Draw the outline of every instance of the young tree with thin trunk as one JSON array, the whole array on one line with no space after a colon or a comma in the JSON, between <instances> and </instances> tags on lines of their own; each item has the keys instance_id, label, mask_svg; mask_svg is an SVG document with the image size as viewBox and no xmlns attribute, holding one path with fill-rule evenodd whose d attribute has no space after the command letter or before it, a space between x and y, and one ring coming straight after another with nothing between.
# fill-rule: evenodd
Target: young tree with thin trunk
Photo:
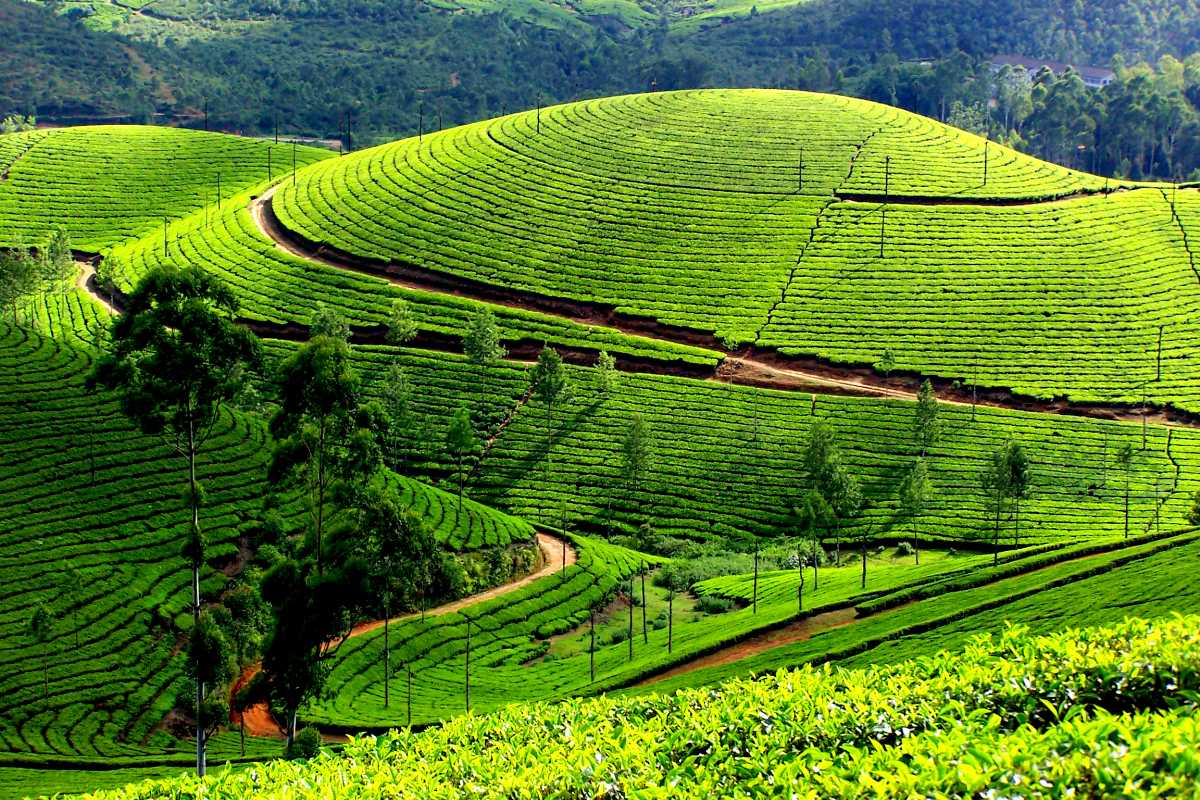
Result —
<instances>
[{"instance_id":1,"label":"young tree with thin trunk","mask_svg":"<svg viewBox=\"0 0 1200 800\"><path fill-rule=\"evenodd\" d=\"M418 325L412 315L411 309L407 301L403 299L395 299L391 305L387 325L386 341L393 345L404 345L414 340L419 331Z\"/></svg>"},{"instance_id":2,"label":"young tree with thin trunk","mask_svg":"<svg viewBox=\"0 0 1200 800\"><path fill-rule=\"evenodd\" d=\"M1005 510L1009 496L1011 474L1008 461L1008 442L1004 446L990 454L980 477L980 484L984 494L989 514L994 519L993 538L993 566L998 564L1001 517Z\"/></svg>"},{"instance_id":3,"label":"young tree with thin trunk","mask_svg":"<svg viewBox=\"0 0 1200 800\"><path fill-rule=\"evenodd\" d=\"M1134 447L1126 441L1118 448L1115 459L1118 466L1122 469L1124 477L1124 538L1128 540L1130 525L1130 478L1134 455Z\"/></svg>"},{"instance_id":4,"label":"young tree with thin trunk","mask_svg":"<svg viewBox=\"0 0 1200 800\"><path fill-rule=\"evenodd\" d=\"M915 410L914 429L915 440L921 457L925 457L929 449L939 440L941 432L938 415L939 411L938 403L930 381L926 378L919 388Z\"/></svg>"},{"instance_id":5,"label":"young tree with thin trunk","mask_svg":"<svg viewBox=\"0 0 1200 800\"><path fill-rule=\"evenodd\" d=\"M822 532L827 530L833 523L834 512L825 498L816 488L810 487L801 497L799 503L792 508L791 517L792 525L797 534L808 543L813 573L813 591L819 590L819 566Z\"/></svg>"},{"instance_id":6,"label":"young tree with thin trunk","mask_svg":"<svg viewBox=\"0 0 1200 800\"><path fill-rule=\"evenodd\" d=\"M471 317L463 337L464 352L470 363L479 368L479 407L480 427L487 431L487 414L484 406L491 388L489 379L491 368L507 356L506 349L502 346L498 327L494 313L485 305Z\"/></svg>"},{"instance_id":7,"label":"young tree with thin trunk","mask_svg":"<svg viewBox=\"0 0 1200 800\"><path fill-rule=\"evenodd\" d=\"M605 351L600 351L594 369L597 390L602 397L607 397L616 388L618 375L616 369L616 363L615 358Z\"/></svg>"},{"instance_id":8,"label":"young tree with thin trunk","mask_svg":"<svg viewBox=\"0 0 1200 800\"><path fill-rule=\"evenodd\" d=\"M36 644L41 651L43 682L43 701L48 703L48 644L52 635L53 617L47 608L40 601L35 607L27 623L26 632L30 640Z\"/></svg>"},{"instance_id":9,"label":"young tree with thin trunk","mask_svg":"<svg viewBox=\"0 0 1200 800\"><path fill-rule=\"evenodd\" d=\"M917 458L901 482L898 492L899 506L902 514L909 522L912 529L915 563L919 566L919 532L917 528L917 521L927 508L934 493L934 487L929 477L927 465L923 458Z\"/></svg>"},{"instance_id":10,"label":"young tree with thin trunk","mask_svg":"<svg viewBox=\"0 0 1200 800\"><path fill-rule=\"evenodd\" d=\"M470 413L465 407L459 407L452 417L447 431L446 444L447 450L454 460L458 486L458 509L461 514L468 460L479 452L480 448L477 436L471 422Z\"/></svg>"},{"instance_id":11,"label":"young tree with thin trunk","mask_svg":"<svg viewBox=\"0 0 1200 800\"><path fill-rule=\"evenodd\" d=\"M1014 547L1019 547L1020 538L1020 516L1021 502L1028 497L1031 489L1031 469L1029 460L1019 442L1011 441L1005 449L1005 457L1008 470L1008 496L1013 505L1014 521Z\"/></svg>"},{"instance_id":12,"label":"young tree with thin trunk","mask_svg":"<svg viewBox=\"0 0 1200 800\"><path fill-rule=\"evenodd\" d=\"M635 414L623 440L621 473L631 498L636 499L641 490L646 474L651 467L653 456L652 434L648 425L640 414Z\"/></svg>"},{"instance_id":13,"label":"young tree with thin trunk","mask_svg":"<svg viewBox=\"0 0 1200 800\"><path fill-rule=\"evenodd\" d=\"M552 450L554 429L553 414L555 403L563 400L569 395L570 389L569 377L565 369L560 355L554 348L544 346L535 365L530 371L529 380L532 396L546 405L546 491L549 491L552 475Z\"/></svg>"},{"instance_id":14,"label":"young tree with thin trunk","mask_svg":"<svg viewBox=\"0 0 1200 800\"><path fill-rule=\"evenodd\" d=\"M200 571L205 552L200 523L202 496L197 463L220 417L222 407L239 393L248 372L262 362L257 340L246 330L232 323L239 304L229 288L197 267L178 269L165 265L149 272L130 294L124 312L112 322L110 350L99 358L88 382L117 391L123 412L145 433L163 436L174 452L184 460L187 470L187 501L191 518L183 553L192 568L192 604L194 628L201 622ZM197 719L197 773L202 776L206 768L205 734ZM196 714L203 706L205 694L204 682L196 680Z\"/></svg>"},{"instance_id":15,"label":"young tree with thin trunk","mask_svg":"<svg viewBox=\"0 0 1200 800\"><path fill-rule=\"evenodd\" d=\"M413 407L413 394L412 385L406 371L400 363L394 362L387 368L382 387L382 401L387 420L387 432L384 450L385 464L398 474L406 474L415 450L415 445L419 432L417 416Z\"/></svg>"},{"instance_id":16,"label":"young tree with thin trunk","mask_svg":"<svg viewBox=\"0 0 1200 800\"><path fill-rule=\"evenodd\" d=\"M351 366L349 345L335 335L319 333L281 364L277 378L282 403L271 421L271 432L276 441L270 473L272 483L281 484L298 479L305 487L318 575L323 571L323 546L334 485L347 477L356 460L353 450L357 444L358 378Z\"/></svg>"}]
</instances>

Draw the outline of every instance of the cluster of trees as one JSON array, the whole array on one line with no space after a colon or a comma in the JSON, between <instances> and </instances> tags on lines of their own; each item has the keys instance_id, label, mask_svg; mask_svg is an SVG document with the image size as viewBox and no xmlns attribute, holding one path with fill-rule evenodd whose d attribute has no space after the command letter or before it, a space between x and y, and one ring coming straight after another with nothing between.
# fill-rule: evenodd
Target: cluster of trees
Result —
<instances>
[{"instance_id":1,"label":"cluster of trees","mask_svg":"<svg viewBox=\"0 0 1200 800\"><path fill-rule=\"evenodd\" d=\"M466 586L458 559L441 549L424 521L402 503L385 470L409 471L430 444L422 439L424 426L413 405L411 382L400 364L388 367L378 400L367 401L351 361L348 324L335 313L320 307L307 340L271 375L278 403L265 404L257 387L263 362L256 337L233 322L239 305L229 289L202 269L163 267L149 272L131 293L88 382L116 392L124 413L146 433L162 437L184 463L190 524L180 551L192 571L188 663L194 689L184 705L196 722L197 771L205 770L207 738L230 717L230 694L237 709L267 699L285 712L289 753L296 747L297 710L323 690L325 664L361 619L385 619L385 705L390 699L389 619L397 612L426 606L431 600L461 596ZM197 467L214 429L228 405L269 413L274 446L268 478L271 488L256 535L257 560L210 602L200 594L207 539L200 525L205 493ZM546 404L546 470L550 476L556 407L567 397L571 387L559 353L547 346L529 373L529 400ZM470 409L463 406L453 416L445 445L455 464L460 504L470 460L482 447ZM486 308L473 318L463 338L470 360L488 368L505 355L494 317ZM648 435L640 420L634 420L626 447L629 473L639 480L649 459ZM418 333L407 306L399 300L391 312L388 339L396 344L409 341ZM598 390L606 394L615 383L615 360L602 352L596 370ZM278 508L298 497L304 501L304 525L290 532ZM262 673L230 692L239 669L261 657ZM43 610L30 621L30 635L44 642L51 623ZM486 415L489 396L484 381L476 411Z\"/></svg>"},{"instance_id":2,"label":"cluster of trees","mask_svg":"<svg viewBox=\"0 0 1200 800\"><path fill-rule=\"evenodd\" d=\"M789 528L807 543L808 555L796 554L799 565L807 560L812 566L814 592L819 586L819 566L823 557L823 542L832 530L835 540L835 563L841 563L841 529L857 520L869 504L858 479L843 462L836 432L826 421L817 421L810 430L803 455L807 485L798 502L791 508ZM938 402L930 382L926 379L920 387L914 410L912 434L913 460L894 488L899 516L912 530L914 560L919 564L919 520L930 508L937 491L930 476L928 460L930 451L941 438ZM1015 545L1019 544L1019 503L1028 497L1031 487L1031 472L1028 459L1020 443L1010 440L988 457L979 479L994 520L991 535L995 557L998 561L1002 523L1011 517L1015 520L1013 539ZM855 529L861 548L863 588L867 579L867 547L873 528L860 522ZM804 579L802 569L798 600L802 603Z\"/></svg>"},{"instance_id":3,"label":"cluster of trees","mask_svg":"<svg viewBox=\"0 0 1200 800\"><path fill-rule=\"evenodd\" d=\"M1126 67L1118 58L1114 80L1103 88L1089 88L1073 69L1057 74L1045 69L1030 75L1024 68L1005 66L995 71L986 59L972 58L960 52L939 61L902 63L894 54L886 54L846 85L853 94L921 113L992 138L1039 157L1074 167L1122 178L1200 179L1200 53L1182 61L1166 55L1153 66L1143 63ZM827 73L818 71L818 82Z\"/></svg>"},{"instance_id":4,"label":"cluster of trees","mask_svg":"<svg viewBox=\"0 0 1200 800\"><path fill-rule=\"evenodd\" d=\"M75 268L69 235L61 227L54 230L46 247L32 251L19 241L10 248L0 251L0 312L6 311L11 317L13 324L17 324L23 313L32 323L36 323L36 315L33 307L38 297L61 287L75 275Z\"/></svg>"}]
</instances>

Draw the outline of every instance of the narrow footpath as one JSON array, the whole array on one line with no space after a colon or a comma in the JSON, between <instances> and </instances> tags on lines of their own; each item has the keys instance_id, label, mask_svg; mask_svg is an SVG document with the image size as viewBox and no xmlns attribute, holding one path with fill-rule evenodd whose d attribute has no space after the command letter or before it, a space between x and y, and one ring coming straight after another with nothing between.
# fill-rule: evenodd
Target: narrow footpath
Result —
<instances>
[{"instance_id":1,"label":"narrow footpath","mask_svg":"<svg viewBox=\"0 0 1200 800\"><path fill-rule=\"evenodd\" d=\"M571 544L558 537L540 531L537 535L537 541L541 554L541 566L533 572L511 582L426 610L424 616L438 616L456 612L516 591L540 579L551 575L577 563L577 551ZM243 714L233 710L230 716L232 725L239 726L244 722L246 734L259 737L284 738L284 730L271 713L267 703L261 702L249 707ZM254 664L244 670L231 689L231 697L235 695L261 671L260 664ZM361 623L353 627L348 638L354 638L383 627L385 621L381 619ZM422 612L413 612L389 618L392 624L411 620L422 616Z\"/></svg>"}]
</instances>

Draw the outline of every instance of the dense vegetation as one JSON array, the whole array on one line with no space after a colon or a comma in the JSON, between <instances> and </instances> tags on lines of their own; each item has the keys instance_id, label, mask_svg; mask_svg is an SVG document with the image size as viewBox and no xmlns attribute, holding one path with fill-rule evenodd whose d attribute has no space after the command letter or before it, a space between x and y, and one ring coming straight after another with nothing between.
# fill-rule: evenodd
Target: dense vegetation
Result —
<instances>
[{"instance_id":1,"label":"dense vegetation","mask_svg":"<svg viewBox=\"0 0 1200 800\"><path fill-rule=\"evenodd\" d=\"M1194 753L1200 737L1194 719L1198 668L1195 617L1163 622L1139 622L1036 639L1019 629L979 639L960 654L945 653L863 672L801 668L761 679L643 699L601 699L550 705L518 706L484 717L465 717L423 734L400 732L352 741L341 756L327 756L302 764L274 763L248 774L226 776L199 790L194 779L149 783L101 797L191 797L198 791L219 798L260 797L282 792L298 797L338 795L420 797L495 796L546 796L633 792L648 786L668 787L673 797L745 795L850 796L869 794L973 795L1016 785L1032 796L1159 796L1190 791L1200 777Z\"/></svg>"},{"instance_id":2,"label":"dense vegetation","mask_svg":"<svg viewBox=\"0 0 1200 800\"><path fill-rule=\"evenodd\" d=\"M1143 398L1194 407L1193 314L1200 291L1189 229L1200 201L1195 191L1147 188L1110 195L1118 183L1046 164L919 117L858 101L800 93L709 91L634 96L555 107L365 151L309 169L273 197L273 210L286 227L304 238L364 257L382 271L389 262L576 303L578 316L592 313L589 303L710 334L732 349L749 342L791 354L870 365L890 350L894 368L1035 395L1133 403ZM999 208L992 204L1068 196L1079 191L1095 195ZM866 320L862 312L886 300L891 313Z\"/></svg>"},{"instance_id":3,"label":"dense vegetation","mask_svg":"<svg viewBox=\"0 0 1200 800\"><path fill-rule=\"evenodd\" d=\"M642 95L539 109L333 159L292 146L191 131L103 127L0 135L0 493L1 661L0 770L106 765L149 770L188 763L186 738L212 730L211 759L240 761L212 780L231 797L299 777L318 795L332 773L426 796L426 781L478 780L483 792L624 791L671 779L674 794L715 793L760 774L752 760L771 750L776 789L798 780L850 795L869 785L937 793L1030 779L1106 792L1110 755L1091 742L1103 732L1139 755L1151 736L1182 751L1191 741L1195 648L1185 621L1034 642L1017 634L952 655L862 673L814 672L648 699L569 700L584 695L709 687L726 678L816 662L881 663L962 646L969 633L1020 620L1041 631L1198 608L1185 578L1199 546L1200 501L1200 440L1193 425L1137 418L1142 397L1193 407L1198 193L1060 168L923 118L863 101L793 92L712 91ZM286 727L288 757L315 755L319 734L448 721L447 728L348 746L357 761L241 767L280 752L274 740L237 740L237 720L273 734L272 715ZM1049 401L1021 408L1012 391L1114 402L1110 419L1055 414ZM861 375L882 384L898 369L944 378L915 396L862 397ZM993 743L986 757L951 770L939 753L964 741ZM101 253L95 285L76 289L72 247ZM572 730L533 764L521 731ZM78 788L79 778L11 772L13 787ZM562 533L562 569L545 567L534 533ZM616 718L627 721L625 746L577 748L578 737L604 737ZM1187 760L1172 779L1157 761L1131 793L1190 779ZM448 735L469 744L455 764L432 756ZM482 756L469 747L502 731L509 750ZM998 387L996 406L971 402L972 385ZM840 711L816 721L795 693ZM192 449L192 422L212 423L212 437ZM95 293L125 310L114 326ZM429 755L419 777L404 766Z\"/></svg>"},{"instance_id":4,"label":"dense vegetation","mask_svg":"<svg viewBox=\"0 0 1200 800\"><path fill-rule=\"evenodd\" d=\"M94 252L127 239L142 237L162 229L164 221L217 204L268 178L291 171L294 151L298 167L332 155L326 150L199 132L147 127L119 127L98 126L45 131L37 130L0 136L0 168L6 177L0 183L0 245L41 246L56 226L63 226L76 248Z\"/></svg>"}]
</instances>

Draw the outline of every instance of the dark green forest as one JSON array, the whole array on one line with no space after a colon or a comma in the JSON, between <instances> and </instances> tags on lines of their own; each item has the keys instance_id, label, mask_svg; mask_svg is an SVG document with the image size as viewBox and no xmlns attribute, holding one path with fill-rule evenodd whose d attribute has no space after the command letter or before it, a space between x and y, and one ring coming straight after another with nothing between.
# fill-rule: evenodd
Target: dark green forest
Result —
<instances>
[{"instance_id":1,"label":"dark green forest","mask_svg":"<svg viewBox=\"0 0 1200 800\"><path fill-rule=\"evenodd\" d=\"M1119 176L1196 177L1200 159L1200 61L1187 58L1200 42L1200 0L956 0L820 0L707 28L669 26L665 9L657 22L635 25L598 17L568 25L528 13L536 4L499 3L480 13L457 13L413 0L158 0L103 34L83 25L93 7L0 0L0 25L13 45L1 51L0 113L33 114L50 123L119 118L201 126L205 107L212 129L260 134L274 130L342 140L355 147L547 103L638 91L715 86L765 86L839 92L889 103L990 135L1043 158ZM1075 76L994 74L985 59L998 51L1115 68L1120 78L1104 90L1087 89Z\"/></svg>"}]
</instances>

